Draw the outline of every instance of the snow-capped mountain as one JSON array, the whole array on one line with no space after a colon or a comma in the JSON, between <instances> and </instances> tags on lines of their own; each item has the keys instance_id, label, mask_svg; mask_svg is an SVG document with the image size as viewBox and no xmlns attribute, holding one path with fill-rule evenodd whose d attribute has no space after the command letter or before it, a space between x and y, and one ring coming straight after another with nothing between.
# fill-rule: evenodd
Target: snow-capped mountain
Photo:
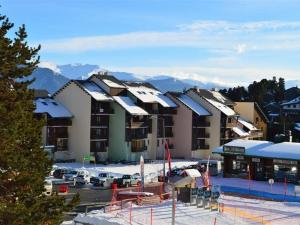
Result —
<instances>
[{"instance_id":1,"label":"snow-capped mountain","mask_svg":"<svg viewBox=\"0 0 300 225\"><path fill-rule=\"evenodd\" d=\"M30 85L30 88L37 89L46 89L49 93L53 93L69 81L69 79L58 73L57 73L50 69L46 68L37 68L28 79L30 79L35 78L35 82Z\"/></svg>"},{"instance_id":2,"label":"snow-capped mountain","mask_svg":"<svg viewBox=\"0 0 300 225\"><path fill-rule=\"evenodd\" d=\"M78 64L56 65L49 63L45 63L45 62L40 65L45 68L38 68L33 74L36 80L32 86L34 88L41 88L47 89L50 93L54 92L62 86L70 79L86 79L91 75L97 73L101 71L106 71L110 74L121 80L138 81L146 81L150 83L163 92L170 91L181 91L195 86L201 88L208 89L217 88L215 89L228 88L213 82L205 83L198 80L190 79L178 79L168 75L159 75L147 76L130 73L126 72L117 71L109 71L97 65L85 64ZM286 80L286 89L296 86L300 86L300 80Z\"/></svg>"}]
</instances>

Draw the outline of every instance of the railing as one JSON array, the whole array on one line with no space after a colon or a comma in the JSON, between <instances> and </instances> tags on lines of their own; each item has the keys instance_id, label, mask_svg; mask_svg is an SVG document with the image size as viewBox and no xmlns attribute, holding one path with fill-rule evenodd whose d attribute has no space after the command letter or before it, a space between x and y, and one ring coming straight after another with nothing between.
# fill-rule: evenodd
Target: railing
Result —
<instances>
[{"instance_id":1,"label":"railing","mask_svg":"<svg viewBox=\"0 0 300 225\"><path fill-rule=\"evenodd\" d=\"M134 146L134 148L132 145L131 150L133 152L142 152L147 150L147 146L138 147Z\"/></svg>"},{"instance_id":2,"label":"railing","mask_svg":"<svg viewBox=\"0 0 300 225\"><path fill-rule=\"evenodd\" d=\"M137 129L126 128L126 133L125 135L126 141L131 141L133 139L143 139L147 138L148 134L148 128L135 128Z\"/></svg>"},{"instance_id":3,"label":"railing","mask_svg":"<svg viewBox=\"0 0 300 225\"><path fill-rule=\"evenodd\" d=\"M114 114L114 110L111 108L102 108L92 107L91 113L94 114Z\"/></svg>"},{"instance_id":4,"label":"railing","mask_svg":"<svg viewBox=\"0 0 300 225\"><path fill-rule=\"evenodd\" d=\"M205 134L201 133L199 134L198 135L197 133L196 138L210 138L210 134L208 133L203 133Z\"/></svg>"},{"instance_id":5,"label":"railing","mask_svg":"<svg viewBox=\"0 0 300 225\"><path fill-rule=\"evenodd\" d=\"M210 127L210 122L206 121L199 121L195 120L197 121L193 121L193 126L196 127Z\"/></svg>"},{"instance_id":6,"label":"railing","mask_svg":"<svg viewBox=\"0 0 300 225\"><path fill-rule=\"evenodd\" d=\"M205 144L201 145L194 144L192 148L192 150L204 149L206 149L204 150L209 149L209 145Z\"/></svg>"}]
</instances>

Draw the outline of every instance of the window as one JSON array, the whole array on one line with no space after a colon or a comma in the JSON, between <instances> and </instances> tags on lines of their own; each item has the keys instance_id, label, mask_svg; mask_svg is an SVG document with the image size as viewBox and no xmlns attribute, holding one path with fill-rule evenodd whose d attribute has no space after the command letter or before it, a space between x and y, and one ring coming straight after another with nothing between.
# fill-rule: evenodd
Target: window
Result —
<instances>
[{"instance_id":1,"label":"window","mask_svg":"<svg viewBox=\"0 0 300 225\"><path fill-rule=\"evenodd\" d=\"M90 150L90 152L105 152L107 151L108 143L107 141L91 141Z\"/></svg>"}]
</instances>

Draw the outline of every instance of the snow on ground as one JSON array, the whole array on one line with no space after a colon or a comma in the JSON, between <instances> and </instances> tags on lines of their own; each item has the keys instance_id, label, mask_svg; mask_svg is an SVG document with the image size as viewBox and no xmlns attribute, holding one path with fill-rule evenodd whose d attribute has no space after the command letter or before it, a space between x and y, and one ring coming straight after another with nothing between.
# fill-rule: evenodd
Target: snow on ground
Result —
<instances>
[{"instance_id":1,"label":"snow on ground","mask_svg":"<svg viewBox=\"0 0 300 225\"><path fill-rule=\"evenodd\" d=\"M300 225L300 203L280 202L259 200L255 199L250 199L225 195L223 195L221 200L224 204L225 214L232 214L232 216L236 215L237 218L243 216L251 218L247 220L253 224L262 224L262 223L271 225L284 225L288 224L293 225Z\"/></svg>"},{"instance_id":2,"label":"snow on ground","mask_svg":"<svg viewBox=\"0 0 300 225\"><path fill-rule=\"evenodd\" d=\"M152 225L170 225L172 220L172 202L169 200L157 205L138 206L134 205L131 214L132 218L130 224L130 209L129 207L120 211L116 211L105 213L101 210L96 210L89 213L85 216L82 214L76 217L75 220L79 222L88 222L92 225L100 224L119 225L125 225L129 224L138 225L138 224L149 225L151 224L151 207L152 209ZM195 206L189 206L182 203L177 203L176 208L176 225L190 225L193 223L206 225L210 225L214 224L215 217L220 224L228 225L233 224L233 220L228 217L224 216L220 214L216 211L205 210L198 208ZM75 223L69 222L64 222L63 225L72 225ZM246 224L242 222L238 224Z\"/></svg>"},{"instance_id":3,"label":"snow on ground","mask_svg":"<svg viewBox=\"0 0 300 225\"><path fill-rule=\"evenodd\" d=\"M121 164L113 164L103 165L95 164L97 165L91 164L84 164L84 168L81 163L56 163L55 166L76 169L84 169L88 171L89 171L90 175L95 176L100 172L110 172L114 175L118 177L120 177L125 174L131 174L140 173L140 166L139 164L135 165ZM151 163L145 163L144 167L145 175L145 179L155 177L161 173L163 169L163 162L158 160ZM172 168L176 168L186 166L187 166L198 163L196 161L175 160L177 161L172 161L171 166L172 164ZM168 171L168 163L165 164L166 172Z\"/></svg>"},{"instance_id":4,"label":"snow on ground","mask_svg":"<svg viewBox=\"0 0 300 225\"><path fill-rule=\"evenodd\" d=\"M179 202L176 205L176 225L189 225L193 224L206 225L213 225L215 220L217 225L248 224L284 225L286 224L300 225L300 203L296 203L276 202L252 199L248 199L239 197L227 196L222 195L220 200L224 205L224 212L220 213L216 211L212 211L200 208ZM142 224L147 225L151 225L151 207L152 209L152 224L167 225L171 224L172 212L172 202L169 200L156 205L133 206L131 216L131 221L133 225ZM130 224L130 207L124 208L122 210L105 213L101 210L96 210L89 213L87 215L81 214L76 217L75 220L92 224L119 225L123 224L125 225ZM72 221L64 222L63 225L74 225Z\"/></svg>"},{"instance_id":5,"label":"snow on ground","mask_svg":"<svg viewBox=\"0 0 300 225\"><path fill-rule=\"evenodd\" d=\"M275 182L272 186L272 190L270 184L266 181L259 181L251 180L236 178L229 178L215 177L211 177L210 179L212 184L214 185L227 186L233 187L244 188L248 189L250 186L250 190L253 190L267 192L274 194L285 194L285 184L282 182ZM286 184L286 195L295 195L295 185L290 183Z\"/></svg>"}]
</instances>

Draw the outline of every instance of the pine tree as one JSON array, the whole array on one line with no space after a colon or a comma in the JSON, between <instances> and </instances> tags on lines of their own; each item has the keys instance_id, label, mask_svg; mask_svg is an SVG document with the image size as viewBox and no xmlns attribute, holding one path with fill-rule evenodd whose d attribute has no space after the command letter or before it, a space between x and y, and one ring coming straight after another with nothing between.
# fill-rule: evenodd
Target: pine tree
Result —
<instances>
[{"instance_id":1,"label":"pine tree","mask_svg":"<svg viewBox=\"0 0 300 225\"><path fill-rule=\"evenodd\" d=\"M39 62L38 52L41 46L35 48L29 47L26 41L27 35L24 25L19 28L13 40L8 37L8 33L14 25L10 22L7 17L0 14L0 224L26 225L41 224L60 224L63 211L67 209L68 205L66 205L64 198L57 196L52 196L48 197L43 195L44 187L44 180L51 168L52 164L41 147L41 129L43 125L43 121L36 119L33 115L34 108L35 110L33 91L27 88L33 81L26 79L33 71Z\"/></svg>"}]
</instances>

